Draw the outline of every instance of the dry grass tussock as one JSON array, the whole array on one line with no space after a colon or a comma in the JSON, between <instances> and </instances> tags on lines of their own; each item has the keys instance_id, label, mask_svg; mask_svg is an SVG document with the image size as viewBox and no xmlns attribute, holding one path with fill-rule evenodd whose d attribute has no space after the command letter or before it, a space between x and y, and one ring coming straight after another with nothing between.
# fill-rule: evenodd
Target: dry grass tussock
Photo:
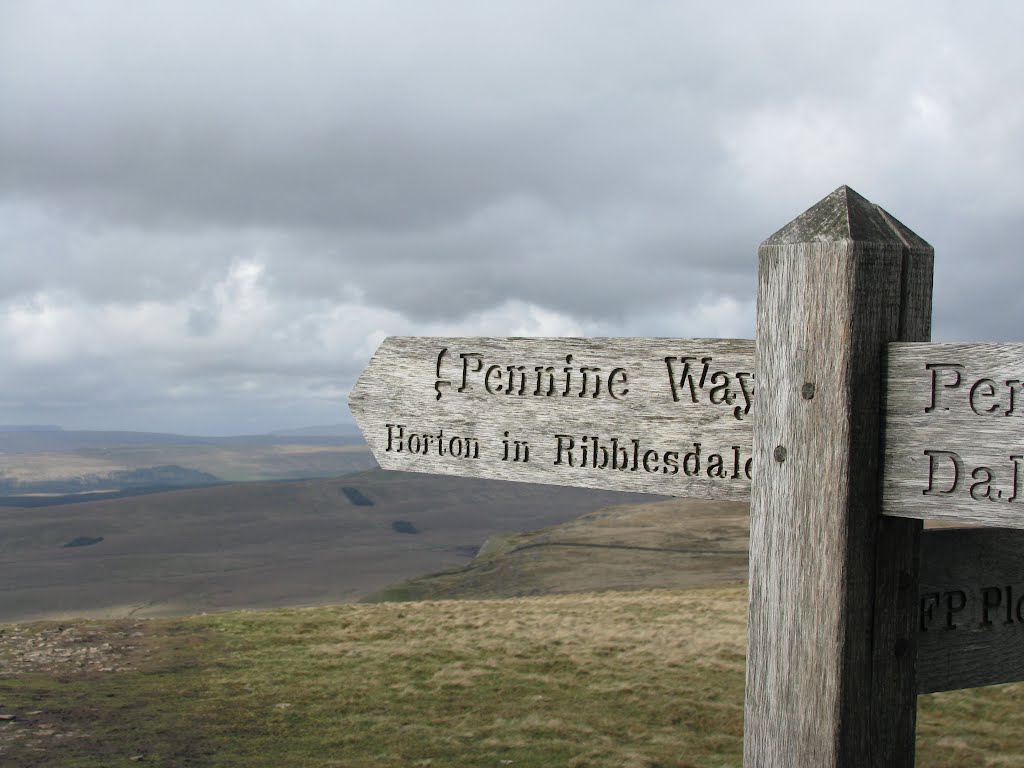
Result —
<instances>
[{"instance_id":1,"label":"dry grass tussock","mask_svg":"<svg viewBox=\"0 0 1024 768\"><path fill-rule=\"evenodd\" d=\"M348 606L209 619L231 638L241 665L223 679L224 686L238 685L240 673L262 701L289 701L295 726L350 729L338 747L351 766L412 764L428 766L503 765L638 766L741 766L747 592L741 585L690 590L658 590L486 600L452 600ZM932 766L1024 766L1024 724L1019 716L1024 699L1024 685L1010 685L920 697L918 764ZM253 633L288 635L288 653L281 654L282 644L266 644Z\"/></svg>"},{"instance_id":2,"label":"dry grass tussock","mask_svg":"<svg viewBox=\"0 0 1024 768\"><path fill-rule=\"evenodd\" d=\"M742 657L745 652L745 589L738 586L686 592L659 590L630 593L583 594L497 600L435 601L346 606L344 624L328 634L337 637L337 642L316 647L316 653L349 653L373 640L374 651L398 657L420 654L423 647L442 648L451 653L498 658L556 650L577 659L657 660L659 664L669 665L698 658L717 665L721 656ZM401 633L392 631L395 624L401 624Z\"/></svg>"},{"instance_id":3,"label":"dry grass tussock","mask_svg":"<svg viewBox=\"0 0 1024 768\"><path fill-rule=\"evenodd\" d=\"M420 765L732 766L740 764L745 607L744 589L729 587L702 590L591 594L497 600L471 600L339 606L335 608L207 617L206 623L230 647L231 669L214 671L213 687L251 689L263 716L274 721L275 747L283 734L338 731L336 757L351 766ZM282 701L293 705L284 713L271 708ZM279 754L280 764L289 764L287 754Z\"/></svg>"}]
</instances>

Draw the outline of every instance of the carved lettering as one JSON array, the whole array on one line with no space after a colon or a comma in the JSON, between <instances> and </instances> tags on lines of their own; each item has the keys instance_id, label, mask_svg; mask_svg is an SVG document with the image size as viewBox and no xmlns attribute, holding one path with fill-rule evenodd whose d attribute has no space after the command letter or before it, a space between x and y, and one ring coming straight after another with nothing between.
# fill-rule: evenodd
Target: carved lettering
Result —
<instances>
[{"instance_id":1,"label":"carved lettering","mask_svg":"<svg viewBox=\"0 0 1024 768\"><path fill-rule=\"evenodd\" d=\"M919 629L922 633L937 630L948 631L961 629L992 630L998 627L1015 627L1024 624L1024 596L1018 596L1012 584L947 589L922 593L919 598Z\"/></svg>"},{"instance_id":2,"label":"carved lettering","mask_svg":"<svg viewBox=\"0 0 1024 768\"><path fill-rule=\"evenodd\" d=\"M737 405L734 409L734 415L736 419L742 420L743 417L749 414L754 393L753 381L754 375L748 372L737 372L736 376L738 381L743 398L743 406Z\"/></svg>"},{"instance_id":3,"label":"carved lettering","mask_svg":"<svg viewBox=\"0 0 1024 768\"><path fill-rule=\"evenodd\" d=\"M653 450L646 450L643 456L643 467L646 472L654 473L659 471L659 455L657 451Z\"/></svg>"},{"instance_id":4,"label":"carved lettering","mask_svg":"<svg viewBox=\"0 0 1024 768\"><path fill-rule=\"evenodd\" d=\"M961 380L961 372L965 366L959 364L943 363L926 363L925 368L931 372L931 404L925 408L925 413L930 413L938 409L945 411L949 410L948 406L938 407L939 395L939 378L941 373L945 371L951 372L954 377L951 382L943 382L942 387L952 389L959 387Z\"/></svg>"},{"instance_id":5,"label":"carved lettering","mask_svg":"<svg viewBox=\"0 0 1024 768\"><path fill-rule=\"evenodd\" d=\"M946 616L946 629L956 629L958 625L954 621L955 615L960 613L967 605L967 593L963 590L953 590L945 592Z\"/></svg>"},{"instance_id":6,"label":"carved lettering","mask_svg":"<svg viewBox=\"0 0 1024 768\"><path fill-rule=\"evenodd\" d=\"M940 592L932 592L922 595L920 599L919 628L923 632L929 632L936 617L934 612L941 611L944 615L941 628L947 630L955 630L958 626L958 616L968 605L967 591L959 589Z\"/></svg>"},{"instance_id":7,"label":"carved lettering","mask_svg":"<svg viewBox=\"0 0 1024 768\"><path fill-rule=\"evenodd\" d=\"M740 421L749 413L753 395L753 374L749 372L740 372L732 373L718 369L712 370L713 357L680 356L664 358L668 376L671 396L674 402L700 403L707 388L707 401L713 405L731 406L742 398L742 405L738 404L733 408L733 416Z\"/></svg>"},{"instance_id":8,"label":"carved lettering","mask_svg":"<svg viewBox=\"0 0 1024 768\"><path fill-rule=\"evenodd\" d=\"M920 601L920 619L919 628L921 632L927 631L933 619L933 613L935 608L937 608L941 601L941 594L938 592L932 592L921 596Z\"/></svg>"},{"instance_id":9,"label":"carved lettering","mask_svg":"<svg viewBox=\"0 0 1024 768\"><path fill-rule=\"evenodd\" d=\"M1024 468L1024 456L1015 454L1009 456L1006 464L999 466L975 466L968 471L963 458L957 452L942 450L925 450L924 454L929 458L927 485L921 493L928 496L951 496L962 492L975 501L1008 502L1018 502ZM965 481L966 476L970 478L970 482Z\"/></svg>"},{"instance_id":10,"label":"carved lettering","mask_svg":"<svg viewBox=\"0 0 1024 768\"><path fill-rule=\"evenodd\" d=\"M530 461L529 446L527 440L510 440L510 433L506 430L504 432L502 461L520 462L525 463Z\"/></svg>"},{"instance_id":11,"label":"carved lettering","mask_svg":"<svg viewBox=\"0 0 1024 768\"><path fill-rule=\"evenodd\" d=\"M484 377L484 387L487 394L499 394L504 391L504 387L502 383L503 379L503 372L501 366L497 365L492 365L488 367ZM492 385L492 380L495 380Z\"/></svg>"},{"instance_id":12,"label":"carved lettering","mask_svg":"<svg viewBox=\"0 0 1024 768\"><path fill-rule=\"evenodd\" d=\"M437 357L436 364L436 373L437 379L435 383L436 400L440 400L442 396L442 388L451 388L451 381L446 379L442 379L442 363L448 352L447 347L441 349Z\"/></svg>"},{"instance_id":13,"label":"carved lettering","mask_svg":"<svg viewBox=\"0 0 1024 768\"><path fill-rule=\"evenodd\" d=\"M983 466L975 468L971 473L971 477L977 482L971 484L969 493L972 498L976 500L989 499L992 495L992 471L988 468Z\"/></svg>"},{"instance_id":14,"label":"carved lettering","mask_svg":"<svg viewBox=\"0 0 1024 768\"><path fill-rule=\"evenodd\" d=\"M734 399L734 395L730 388L731 379L728 374L722 371L717 371L710 376L710 382L712 386L709 393L709 399L713 404L720 405L720 404L731 405Z\"/></svg>"},{"instance_id":15,"label":"carved lettering","mask_svg":"<svg viewBox=\"0 0 1024 768\"><path fill-rule=\"evenodd\" d=\"M531 365L487 361L481 352L463 352L458 354L460 365L456 377L459 382L456 393L479 392L494 395L545 397L575 397L595 399L607 396L614 400L621 400L629 394L629 372L623 367L614 367L606 374L601 367L590 365L576 365L572 354L564 355L565 365L559 369L550 365ZM444 376L445 359L453 357L447 348L442 348L436 359L436 378L434 386L437 401L452 387L452 380Z\"/></svg>"},{"instance_id":16,"label":"carved lettering","mask_svg":"<svg viewBox=\"0 0 1024 768\"><path fill-rule=\"evenodd\" d=\"M983 378L975 382L970 388L969 401L971 409L976 415L992 414L998 409L1000 404L998 402L985 405L981 404L982 398L994 398L996 394L996 382L991 379Z\"/></svg>"},{"instance_id":17,"label":"carved lettering","mask_svg":"<svg viewBox=\"0 0 1024 768\"><path fill-rule=\"evenodd\" d=\"M990 617L992 611L998 608L1002 601L1002 590L997 587L987 587L982 590L982 615L981 626L991 626L993 623Z\"/></svg>"},{"instance_id":18,"label":"carved lettering","mask_svg":"<svg viewBox=\"0 0 1024 768\"><path fill-rule=\"evenodd\" d=\"M570 468L575 466L573 454L573 450L575 446L575 440L572 436L563 434L555 434L556 442L556 452L554 464L559 465L567 464Z\"/></svg>"},{"instance_id":19,"label":"carved lettering","mask_svg":"<svg viewBox=\"0 0 1024 768\"><path fill-rule=\"evenodd\" d=\"M555 383L554 368L550 366L535 366L536 378L537 384L534 392L534 396L544 396L549 397L554 395L555 389Z\"/></svg>"},{"instance_id":20,"label":"carved lettering","mask_svg":"<svg viewBox=\"0 0 1024 768\"><path fill-rule=\"evenodd\" d=\"M648 446L642 439L615 436L608 438L595 435L577 435L558 433L553 436L553 465L574 468L605 469L663 475L677 475L681 470L688 477L700 476L716 480L751 480L753 457L743 456L741 446L731 446L729 451L708 453L706 463L703 458L704 447L696 441L684 452Z\"/></svg>"},{"instance_id":21,"label":"carved lettering","mask_svg":"<svg viewBox=\"0 0 1024 768\"><path fill-rule=\"evenodd\" d=\"M694 449L686 453L683 458L683 470L685 475L692 476L700 474L701 458L701 443L694 443Z\"/></svg>"},{"instance_id":22,"label":"carved lettering","mask_svg":"<svg viewBox=\"0 0 1024 768\"><path fill-rule=\"evenodd\" d=\"M462 353L458 356L463 360L462 369L462 382L457 391L461 393L470 388L469 379L469 374L478 372L482 370L484 365L482 356L478 353ZM470 362L475 363L475 368L470 369Z\"/></svg>"},{"instance_id":23,"label":"carved lettering","mask_svg":"<svg viewBox=\"0 0 1024 768\"><path fill-rule=\"evenodd\" d=\"M1017 395L1021 390L1024 385L1021 380L1014 379L1010 379L1005 382L1009 390L1009 402L1008 407L1004 415L1008 416L1013 414L1015 410L1017 401Z\"/></svg>"},{"instance_id":24,"label":"carved lettering","mask_svg":"<svg viewBox=\"0 0 1024 768\"><path fill-rule=\"evenodd\" d=\"M957 490L963 470L963 461L956 453L949 451L925 450L924 452L929 458L928 487L922 492L926 495L948 495L953 493ZM940 461L943 457L952 461L952 480L948 489L942 490L936 489L936 474L940 466Z\"/></svg>"},{"instance_id":25,"label":"carved lettering","mask_svg":"<svg viewBox=\"0 0 1024 768\"><path fill-rule=\"evenodd\" d=\"M480 445L476 438L457 435L446 436L443 429L436 434L410 431L402 424L386 424L387 434L387 445L385 452L431 455L435 454L441 457L450 456L457 458L480 459Z\"/></svg>"},{"instance_id":26,"label":"carved lettering","mask_svg":"<svg viewBox=\"0 0 1024 768\"><path fill-rule=\"evenodd\" d=\"M715 453L709 454L707 471L708 477L715 477L722 478L727 477L728 474L724 467L724 460L721 454Z\"/></svg>"},{"instance_id":27,"label":"carved lettering","mask_svg":"<svg viewBox=\"0 0 1024 768\"><path fill-rule=\"evenodd\" d=\"M610 372L608 379L608 391L610 396L614 399L619 400L630 392L627 386L628 378L625 368L617 367Z\"/></svg>"},{"instance_id":28,"label":"carved lettering","mask_svg":"<svg viewBox=\"0 0 1024 768\"><path fill-rule=\"evenodd\" d=\"M525 394L527 386L526 367L521 365L515 366L509 364L506 368L508 375L508 383L506 389L506 393L510 395L515 394L521 395ZM518 391L516 391L516 381L518 381Z\"/></svg>"},{"instance_id":29,"label":"carved lettering","mask_svg":"<svg viewBox=\"0 0 1024 768\"><path fill-rule=\"evenodd\" d=\"M994 378L984 376L974 380L969 387L965 386L964 377L965 366L957 363L926 363L925 367L930 373L930 403L924 409L925 414L939 411L948 412L955 401L954 394L959 390L964 397L963 404L978 416L1011 416L1017 412L1017 407L1024 385L1020 379L1005 379L1002 385Z\"/></svg>"}]
</instances>

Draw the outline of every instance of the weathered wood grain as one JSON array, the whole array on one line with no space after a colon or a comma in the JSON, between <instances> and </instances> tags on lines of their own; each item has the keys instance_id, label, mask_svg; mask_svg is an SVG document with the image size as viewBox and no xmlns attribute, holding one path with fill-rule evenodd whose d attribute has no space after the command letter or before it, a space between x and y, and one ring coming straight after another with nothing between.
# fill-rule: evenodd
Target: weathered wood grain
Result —
<instances>
[{"instance_id":1,"label":"weathered wood grain","mask_svg":"<svg viewBox=\"0 0 1024 768\"><path fill-rule=\"evenodd\" d=\"M384 341L350 394L349 405L378 462L383 468L718 499L745 500L750 496L753 378L753 340L608 338L389 338Z\"/></svg>"},{"instance_id":2,"label":"weathered wood grain","mask_svg":"<svg viewBox=\"0 0 1024 768\"><path fill-rule=\"evenodd\" d=\"M872 648L872 698L886 703L884 714L891 719L884 722L876 717L872 722L875 765L912 767L915 758L917 700L916 663L916 626L914 614L917 594L920 537L923 526L919 519L882 517L878 519L875 561L875 591ZM933 290L934 248L884 210L876 208L902 242L902 260L898 339L906 341L925 341L930 340Z\"/></svg>"},{"instance_id":3,"label":"weathered wood grain","mask_svg":"<svg viewBox=\"0 0 1024 768\"><path fill-rule=\"evenodd\" d=\"M898 670L897 681L884 687L876 679L876 583L884 576L898 596L900 572L888 570L879 552L882 362L886 344L902 332L921 333L928 325L919 318L931 305L920 300L931 280L927 265L908 265L908 235L880 210L848 188L842 187L764 242L759 249L758 324L755 367L758 389L754 426L754 480L752 494L745 748L745 766L822 766L913 765L913 718L907 723L908 694L913 695L913 662L892 645L890 667ZM896 640L903 627L897 624L879 642ZM912 553L901 552L895 569L914 559ZM905 530L904 547L915 541L913 529Z\"/></svg>"},{"instance_id":4,"label":"weathered wood grain","mask_svg":"<svg viewBox=\"0 0 1024 768\"><path fill-rule=\"evenodd\" d=\"M1024 344L892 344L888 350L885 471L883 513L906 517L954 519L997 526L1024 527Z\"/></svg>"},{"instance_id":5,"label":"weathered wood grain","mask_svg":"<svg viewBox=\"0 0 1024 768\"><path fill-rule=\"evenodd\" d=\"M925 693L1024 680L1024 531L998 528L958 529L926 530L922 536L919 598L915 618L918 630L917 686L920 693Z\"/></svg>"}]
</instances>

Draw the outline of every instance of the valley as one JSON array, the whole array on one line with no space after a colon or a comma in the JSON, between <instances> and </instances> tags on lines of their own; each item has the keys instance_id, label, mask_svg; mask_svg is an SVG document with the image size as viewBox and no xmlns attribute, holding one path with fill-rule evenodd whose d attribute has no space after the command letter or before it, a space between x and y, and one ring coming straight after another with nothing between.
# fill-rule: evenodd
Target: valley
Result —
<instances>
[{"instance_id":1,"label":"valley","mask_svg":"<svg viewBox=\"0 0 1024 768\"><path fill-rule=\"evenodd\" d=\"M0 500L0 623L44 618L169 616L233 609L351 602L400 581L466 564L488 538L500 533L534 529L564 522L609 504L645 501L651 496L372 470L334 478L229 484L37 507L5 506L9 499Z\"/></svg>"}]
</instances>

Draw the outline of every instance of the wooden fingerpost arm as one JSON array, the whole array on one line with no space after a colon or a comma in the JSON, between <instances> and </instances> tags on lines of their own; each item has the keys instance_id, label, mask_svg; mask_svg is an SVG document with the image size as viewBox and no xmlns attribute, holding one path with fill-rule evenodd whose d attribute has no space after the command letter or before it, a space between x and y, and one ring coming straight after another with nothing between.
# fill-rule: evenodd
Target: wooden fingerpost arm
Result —
<instances>
[{"instance_id":1,"label":"wooden fingerpost arm","mask_svg":"<svg viewBox=\"0 0 1024 768\"><path fill-rule=\"evenodd\" d=\"M916 698L914 648L919 521L880 517L884 355L888 341L929 339L933 248L883 211L844 185L766 240L760 247L756 350L748 642L745 718L745 767L817 768L913 765Z\"/></svg>"}]
</instances>

